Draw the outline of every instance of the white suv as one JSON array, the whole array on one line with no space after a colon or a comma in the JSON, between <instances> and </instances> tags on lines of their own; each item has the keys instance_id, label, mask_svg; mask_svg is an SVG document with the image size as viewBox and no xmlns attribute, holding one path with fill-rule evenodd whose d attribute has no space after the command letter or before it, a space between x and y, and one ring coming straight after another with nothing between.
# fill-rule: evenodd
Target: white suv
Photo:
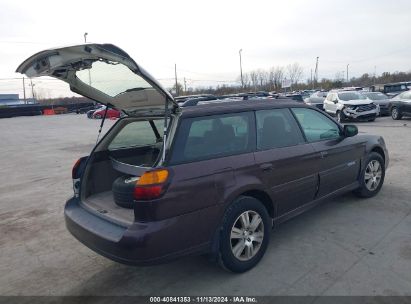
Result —
<instances>
[{"instance_id":1,"label":"white suv","mask_svg":"<svg viewBox=\"0 0 411 304\"><path fill-rule=\"evenodd\" d=\"M349 119L359 119L363 120L374 121L379 114L379 106L371 100L367 98L363 95L356 91L330 91L324 101L324 110L328 113L332 114L336 116L338 121L342 122Z\"/></svg>"}]
</instances>

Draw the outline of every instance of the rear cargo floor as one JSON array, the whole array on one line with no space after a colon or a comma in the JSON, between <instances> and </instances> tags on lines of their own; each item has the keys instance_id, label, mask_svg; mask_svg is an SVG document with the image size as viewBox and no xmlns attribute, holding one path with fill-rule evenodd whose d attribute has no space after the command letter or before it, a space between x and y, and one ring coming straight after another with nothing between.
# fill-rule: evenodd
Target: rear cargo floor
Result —
<instances>
[{"instance_id":1,"label":"rear cargo floor","mask_svg":"<svg viewBox=\"0 0 411 304\"><path fill-rule=\"evenodd\" d=\"M112 221L120 224L124 224L131 225L134 220L134 210L121 207L115 204L113 196L112 191L108 191L94 194L86 198L83 204L94 211L96 211L99 216L106 218Z\"/></svg>"}]
</instances>

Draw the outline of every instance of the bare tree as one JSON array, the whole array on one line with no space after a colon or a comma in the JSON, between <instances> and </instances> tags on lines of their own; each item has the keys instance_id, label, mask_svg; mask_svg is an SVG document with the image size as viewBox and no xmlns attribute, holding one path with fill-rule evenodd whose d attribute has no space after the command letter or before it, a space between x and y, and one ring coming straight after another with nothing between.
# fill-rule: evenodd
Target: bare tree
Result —
<instances>
[{"instance_id":1,"label":"bare tree","mask_svg":"<svg viewBox=\"0 0 411 304\"><path fill-rule=\"evenodd\" d=\"M257 87L259 82L259 76L257 71L252 71L250 72L249 73L250 80L251 82L252 87L253 85L254 91L257 91Z\"/></svg>"},{"instance_id":2,"label":"bare tree","mask_svg":"<svg viewBox=\"0 0 411 304\"><path fill-rule=\"evenodd\" d=\"M275 67L273 67L270 69L269 76L269 81L271 88L275 90L279 90L281 87L282 80L284 79L284 68L279 66Z\"/></svg>"},{"instance_id":3,"label":"bare tree","mask_svg":"<svg viewBox=\"0 0 411 304\"><path fill-rule=\"evenodd\" d=\"M287 73L290 79L292 85L293 84L297 84L298 82L301 78L303 73L303 69L300 65L300 64L296 62L297 63L287 65L286 70L287 68Z\"/></svg>"}]
</instances>

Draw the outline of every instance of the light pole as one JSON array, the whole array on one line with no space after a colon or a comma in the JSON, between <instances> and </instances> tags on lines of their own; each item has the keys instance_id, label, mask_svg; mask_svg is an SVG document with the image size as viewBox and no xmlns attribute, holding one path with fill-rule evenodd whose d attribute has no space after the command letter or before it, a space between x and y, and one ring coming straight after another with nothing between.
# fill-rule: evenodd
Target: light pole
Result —
<instances>
[{"instance_id":1,"label":"light pole","mask_svg":"<svg viewBox=\"0 0 411 304\"><path fill-rule=\"evenodd\" d=\"M348 63L346 67L346 71L347 85L349 83L349 79L348 72L349 65Z\"/></svg>"},{"instance_id":2,"label":"light pole","mask_svg":"<svg viewBox=\"0 0 411 304\"><path fill-rule=\"evenodd\" d=\"M88 76L89 82L89 86L91 86L91 80L90 69L88 69ZM87 37L88 33L86 31L84 34L84 42L87 43Z\"/></svg>"},{"instance_id":3,"label":"light pole","mask_svg":"<svg viewBox=\"0 0 411 304\"><path fill-rule=\"evenodd\" d=\"M240 66L240 70L241 80L242 88L244 88L243 78L242 69L242 56L241 58L242 53L242 49L239 50Z\"/></svg>"}]
</instances>

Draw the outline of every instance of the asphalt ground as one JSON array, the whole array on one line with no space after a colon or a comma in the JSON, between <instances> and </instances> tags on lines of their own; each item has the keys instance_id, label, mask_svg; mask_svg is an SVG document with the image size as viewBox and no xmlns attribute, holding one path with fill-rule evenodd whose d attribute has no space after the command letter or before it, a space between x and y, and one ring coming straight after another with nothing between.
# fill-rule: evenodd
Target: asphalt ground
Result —
<instances>
[{"instance_id":1,"label":"asphalt ground","mask_svg":"<svg viewBox=\"0 0 411 304\"><path fill-rule=\"evenodd\" d=\"M76 159L89 153L95 142L100 121L87 119L85 115L69 115L21 117L0 120L0 295L233 295L411 295L411 118L395 122L389 117L378 118L375 122L357 123L361 133L378 134L384 137L390 153L390 164L382 190L375 198L361 200L350 193L334 199L284 224L272 234L269 247L263 260L251 271L239 275L225 272L202 256L188 257L166 264L148 267L132 267L119 264L98 255L81 244L66 230L63 215L64 202L72 195L71 169ZM114 121L107 121L104 132Z\"/></svg>"}]
</instances>

